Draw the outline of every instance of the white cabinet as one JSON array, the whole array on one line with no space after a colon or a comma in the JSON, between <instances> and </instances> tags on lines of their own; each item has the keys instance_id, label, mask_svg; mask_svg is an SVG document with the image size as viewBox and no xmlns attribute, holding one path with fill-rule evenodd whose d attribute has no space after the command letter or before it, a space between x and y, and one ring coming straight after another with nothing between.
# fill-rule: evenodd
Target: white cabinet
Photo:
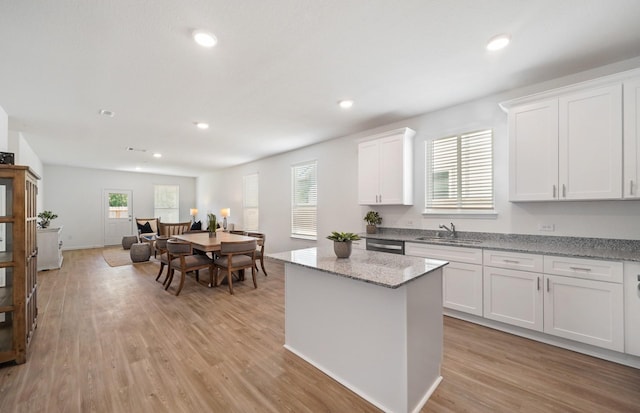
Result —
<instances>
[{"instance_id":1,"label":"white cabinet","mask_svg":"<svg viewBox=\"0 0 640 413\"><path fill-rule=\"evenodd\" d=\"M640 180L640 78L636 78L624 82L623 86L624 92L624 127L623 131L624 137L624 169L623 192L624 198L640 198L640 187L638 184Z\"/></svg>"},{"instance_id":2,"label":"white cabinet","mask_svg":"<svg viewBox=\"0 0 640 413\"><path fill-rule=\"evenodd\" d=\"M509 179L510 201L527 201L550 200L557 198L558 173L558 99L550 99L541 102L537 102L516 107L510 110L508 116L509 138L509 165L510 175Z\"/></svg>"},{"instance_id":3,"label":"white cabinet","mask_svg":"<svg viewBox=\"0 0 640 413\"><path fill-rule=\"evenodd\" d=\"M622 177L622 84L614 85L587 90L559 97L559 199L577 200L588 199L618 199L622 197L621 187Z\"/></svg>"},{"instance_id":4,"label":"white cabinet","mask_svg":"<svg viewBox=\"0 0 640 413\"><path fill-rule=\"evenodd\" d=\"M544 316L544 332L549 334L621 352L624 351L624 329L622 271L622 263L596 260L544 256L545 273ZM571 273L572 277L564 276ZM603 279L608 281L597 281Z\"/></svg>"},{"instance_id":5,"label":"white cabinet","mask_svg":"<svg viewBox=\"0 0 640 413\"><path fill-rule=\"evenodd\" d=\"M56 269L61 268L63 259L62 252L62 242L61 235L62 227L57 228L37 229L38 261L37 270L39 271L43 270Z\"/></svg>"},{"instance_id":6,"label":"white cabinet","mask_svg":"<svg viewBox=\"0 0 640 413\"><path fill-rule=\"evenodd\" d=\"M407 127L371 137L358 145L358 174L359 190L358 199L360 205L413 205L413 138L415 132Z\"/></svg>"},{"instance_id":7,"label":"white cabinet","mask_svg":"<svg viewBox=\"0 0 640 413\"><path fill-rule=\"evenodd\" d=\"M542 271L544 258L540 255L485 250L483 275L484 283L484 317L505 323L539 331L543 331L543 276Z\"/></svg>"},{"instance_id":8,"label":"white cabinet","mask_svg":"<svg viewBox=\"0 0 640 413\"><path fill-rule=\"evenodd\" d=\"M637 356L640 356L640 263L636 262L624 262L624 308L625 330L625 353Z\"/></svg>"},{"instance_id":9,"label":"white cabinet","mask_svg":"<svg viewBox=\"0 0 640 413\"><path fill-rule=\"evenodd\" d=\"M450 263L443 268L443 307L452 309L475 315L482 316L483 310L483 285L482 262L482 250L473 248L441 246L406 242L405 247L405 254L415 256L444 260Z\"/></svg>"},{"instance_id":10,"label":"white cabinet","mask_svg":"<svg viewBox=\"0 0 640 413\"><path fill-rule=\"evenodd\" d=\"M585 88L552 96L547 95L539 100L530 100L509 108L510 201L573 200L617 199L622 198L622 83L616 83L597 87Z\"/></svg>"}]
</instances>

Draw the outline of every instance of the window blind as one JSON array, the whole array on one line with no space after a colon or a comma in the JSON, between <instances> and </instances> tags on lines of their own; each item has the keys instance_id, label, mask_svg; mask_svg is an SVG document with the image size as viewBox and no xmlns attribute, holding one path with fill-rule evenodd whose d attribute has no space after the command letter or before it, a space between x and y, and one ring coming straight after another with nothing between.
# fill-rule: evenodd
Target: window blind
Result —
<instances>
[{"instance_id":1,"label":"window blind","mask_svg":"<svg viewBox=\"0 0 640 413\"><path fill-rule=\"evenodd\" d=\"M427 185L425 205L427 209L464 210L475 210L494 209L493 184L492 133L491 129L438 139L427 144L427 177L426 181Z\"/></svg>"},{"instance_id":2,"label":"window blind","mask_svg":"<svg viewBox=\"0 0 640 413\"><path fill-rule=\"evenodd\" d=\"M179 222L179 185L154 185L154 217L160 218L164 222Z\"/></svg>"},{"instance_id":3,"label":"window blind","mask_svg":"<svg viewBox=\"0 0 640 413\"><path fill-rule=\"evenodd\" d=\"M292 184L291 235L293 237L311 239L317 239L317 161L303 163L292 166Z\"/></svg>"},{"instance_id":4,"label":"window blind","mask_svg":"<svg viewBox=\"0 0 640 413\"><path fill-rule=\"evenodd\" d=\"M257 231L259 227L259 177L257 173L243 176L243 229L249 231Z\"/></svg>"}]
</instances>

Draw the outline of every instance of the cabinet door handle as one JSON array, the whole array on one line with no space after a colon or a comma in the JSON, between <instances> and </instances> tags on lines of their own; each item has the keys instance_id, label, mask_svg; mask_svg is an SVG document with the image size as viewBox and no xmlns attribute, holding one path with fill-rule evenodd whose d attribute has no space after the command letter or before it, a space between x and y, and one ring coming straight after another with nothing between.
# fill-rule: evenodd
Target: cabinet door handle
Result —
<instances>
[{"instance_id":1,"label":"cabinet door handle","mask_svg":"<svg viewBox=\"0 0 640 413\"><path fill-rule=\"evenodd\" d=\"M515 264L519 264L519 261L518 260L504 259L505 264L506 263Z\"/></svg>"},{"instance_id":2,"label":"cabinet door handle","mask_svg":"<svg viewBox=\"0 0 640 413\"><path fill-rule=\"evenodd\" d=\"M565 198L566 198L566 186L564 183L562 186L562 197Z\"/></svg>"},{"instance_id":3,"label":"cabinet door handle","mask_svg":"<svg viewBox=\"0 0 640 413\"><path fill-rule=\"evenodd\" d=\"M551 197L556 198L556 186L554 183L553 188L553 196Z\"/></svg>"},{"instance_id":4,"label":"cabinet door handle","mask_svg":"<svg viewBox=\"0 0 640 413\"><path fill-rule=\"evenodd\" d=\"M632 195L633 195L633 180L630 180L630 190L629 194Z\"/></svg>"},{"instance_id":5,"label":"cabinet door handle","mask_svg":"<svg viewBox=\"0 0 640 413\"><path fill-rule=\"evenodd\" d=\"M581 271L590 272L591 270L591 268L578 267L570 266L569 268L572 270L577 271Z\"/></svg>"},{"instance_id":6,"label":"cabinet door handle","mask_svg":"<svg viewBox=\"0 0 640 413\"><path fill-rule=\"evenodd\" d=\"M546 280L546 287L548 293L550 290L550 280L548 277Z\"/></svg>"},{"instance_id":7,"label":"cabinet door handle","mask_svg":"<svg viewBox=\"0 0 640 413\"><path fill-rule=\"evenodd\" d=\"M540 278L538 275L537 280L537 291L540 291Z\"/></svg>"}]
</instances>

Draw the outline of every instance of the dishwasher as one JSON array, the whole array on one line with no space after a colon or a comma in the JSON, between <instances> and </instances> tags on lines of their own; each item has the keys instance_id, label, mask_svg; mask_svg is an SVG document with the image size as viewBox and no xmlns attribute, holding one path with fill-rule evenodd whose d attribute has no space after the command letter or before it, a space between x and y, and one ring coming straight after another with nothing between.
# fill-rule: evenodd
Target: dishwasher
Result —
<instances>
[{"instance_id":1,"label":"dishwasher","mask_svg":"<svg viewBox=\"0 0 640 413\"><path fill-rule=\"evenodd\" d=\"M404 241L392 240L384 239L366 238L366 250L373 251L387 252L390 253L404 255Z\"/></svg>"}]
</instances>

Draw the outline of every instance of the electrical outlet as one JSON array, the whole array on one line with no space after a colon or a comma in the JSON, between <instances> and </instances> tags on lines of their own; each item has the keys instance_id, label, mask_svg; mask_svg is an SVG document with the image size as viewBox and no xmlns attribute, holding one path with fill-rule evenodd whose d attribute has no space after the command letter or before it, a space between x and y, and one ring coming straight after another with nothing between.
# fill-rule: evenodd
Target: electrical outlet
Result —
<instances>
[{"instance_id":1,"label":"electrical outlet","mask_svg":"<svg viewBox=\"0 0 640 413\"><path fill-rule=\"evenodd\" d=\"M551 232L555 230L555 225L553 224L539 224L538 226L538 230L541 231L546 231Z\"/></svg>"}]
</instances>

